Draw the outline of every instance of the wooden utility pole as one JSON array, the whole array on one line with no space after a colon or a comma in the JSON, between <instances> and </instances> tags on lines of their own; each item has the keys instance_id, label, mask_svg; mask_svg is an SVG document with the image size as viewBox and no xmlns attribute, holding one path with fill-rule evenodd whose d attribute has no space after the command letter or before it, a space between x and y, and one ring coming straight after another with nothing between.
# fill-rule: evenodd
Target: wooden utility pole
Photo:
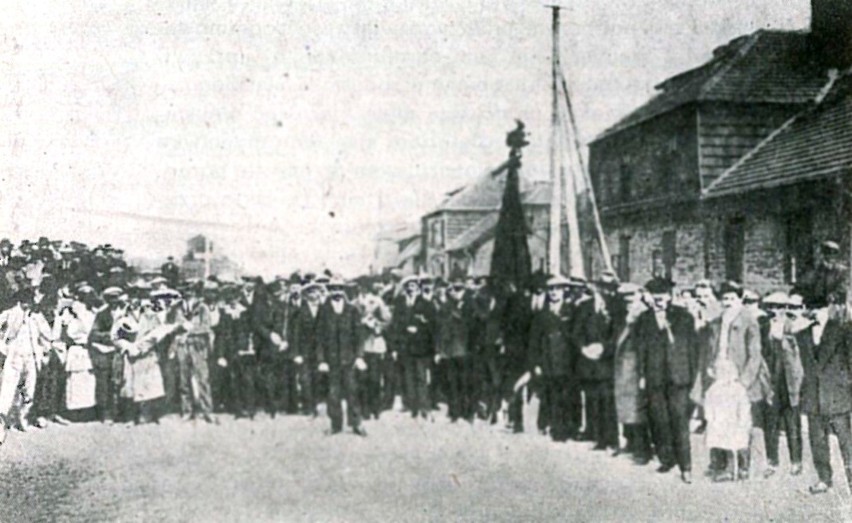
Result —
<instances>
[{"instance_id":1,"label":"wooden utility pole","mask_svg":"<svg viewBox=\"0 0 852 523\"><path fill-rule=\"evenodd\" d=\"M558 91L560 74L559 45L560 6L549 6L552 11L552 103L550 149L550 178L552 186L552 193L550 203L548 257L548 269L550 274L561 274L561 257L562 177L558 159L559 138L558 134L559 118Z\"/></svg>"}]
</instances>

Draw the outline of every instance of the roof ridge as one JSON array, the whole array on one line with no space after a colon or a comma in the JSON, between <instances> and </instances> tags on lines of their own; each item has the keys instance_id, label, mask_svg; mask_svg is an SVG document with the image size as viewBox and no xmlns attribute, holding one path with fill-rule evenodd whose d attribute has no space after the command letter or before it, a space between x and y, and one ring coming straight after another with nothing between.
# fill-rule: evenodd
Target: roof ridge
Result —
<instances>
[{"instance_id":1,"label":"roof ridge","mask_svg":"<svg viewBox=\"0 0 852 523\"><path fill-rule=\"evenodd\" d=\"M702 192L702 197L707 195L733 172L775 139L780 134L801 118L811 113L816 108L820 106L840 76L836 70L831 70L829 73L829 78L813 102L807 107L796 113L775 130L726 170L707 187Z\"/></svg>"},{"instance_id":2,"label":"roof ridge","mask_svg":"<svg viewBox=\"0 0 852 523\"><path fill-rule=\"evenodd\" d=\"M727 64L722 65L719 71L713 74L711 78L706 81L699 91L697 99L703 99L707 93L709 93L733 67L752 51L762 35L764 34L764 30L759 30L749 35L747 40L736 52Z\"/></svg>"}]
</instances>

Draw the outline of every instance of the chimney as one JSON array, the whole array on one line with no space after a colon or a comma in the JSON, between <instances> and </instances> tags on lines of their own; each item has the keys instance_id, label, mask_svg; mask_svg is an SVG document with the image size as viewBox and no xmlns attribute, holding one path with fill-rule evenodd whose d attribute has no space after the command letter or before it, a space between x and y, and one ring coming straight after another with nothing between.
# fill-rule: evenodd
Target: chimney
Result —
<instances>
[{"instance_id":1,"label":"chimney","mask_svg":"<svg viewBox=\"0 0 852 523\"><path fill-rule=\"evenodd\" d=\"M816 59L825 66L844 69L852 65L852 0L811 0L811 36Z\"/></svg>"}]
</instances>

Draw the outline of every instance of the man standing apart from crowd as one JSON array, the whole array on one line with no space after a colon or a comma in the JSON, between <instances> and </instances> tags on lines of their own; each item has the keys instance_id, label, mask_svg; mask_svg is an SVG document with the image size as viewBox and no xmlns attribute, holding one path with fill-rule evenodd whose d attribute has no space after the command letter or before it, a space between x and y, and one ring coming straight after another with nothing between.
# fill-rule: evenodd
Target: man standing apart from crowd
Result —
<instances>
[{"instance_id":1,"label":"man standing apart from crowd","mask_svg":"<svg viewBox=\"0 0 852 523\"><path fill-rule=\"evenodd\" d=\"M361 425L361 414L358 402L356 368L362 372L367 368L363 358L362 350L359 338L360 315L356 307L346 301L345 288L343 281L333 280L328 283L329 299L323 306L319 317L318 370L329 374L328 414L331 419L331 434L341 433L343 425L342 399L347 401L347 419L355 434L366 437L366 432Z\"/></svg>"},{"instance_id":2,"label":"man standing apart from crowd","mask_svg":"<svg viewBox=\"0 0 852 523\"><path fill-rule=\"evenodd\" d=\"M661 278L655 278L647 283L645 288L652 296L651 310L643 312L636 320L634 341L638 348L639 388L647 393L652 432L656 451L661 463L658 472L667 473L677 464L680 468L682 481L692 483L689 423L689 390L696 373L696 336L693 317L687 310L671 303L672 282Z\"/></svg>"}]
</instances>

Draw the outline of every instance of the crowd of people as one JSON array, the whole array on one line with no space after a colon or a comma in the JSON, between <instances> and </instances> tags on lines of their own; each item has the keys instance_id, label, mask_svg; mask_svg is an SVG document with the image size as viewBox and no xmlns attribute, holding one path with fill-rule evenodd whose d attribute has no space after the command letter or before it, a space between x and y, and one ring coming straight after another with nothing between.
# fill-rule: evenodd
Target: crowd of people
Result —
<instances>
[{"instance_id":1,"label":"crowd of people","mask_svg":"<svg viewBox=\"0 0 852 523\"><path fill-rule=\"evenodd\" d=\"M443 411L451 422L498 424L503 416L512 432L524 432L524 404L535 395L539 405L535 428L555 441L593 441L595 450L629 453L640 466L658 459L661 474L678 467L684 482L692 483L690 421L706 436L714 481L748 478L753 428L762 428L768 463L764 476L778 473L780 432L785 434L793 476L802 473L802 415L807 416L809 441L818 478L810 492L827 493L832 483L828 436L837 435L848 479L852 478L852 382L852 312L847 304L847 268L838 262L839 245L826 241L817 267L789 291L759 295L734 282L700 282L687 288L657 276L643 286L619 281L609 272L596 281L534 273L525 289L504 281L454 272L446 281L426 275L362 277L346 282L329 273L297 273L265 282L260 277L183 279L172 258L156 272L141 272L127 265L120 250L108 245L95 247L40 238L36 243L0 241L0 331L3 370L0 379L0 428L4 441L8 430L98 420L104 423L156 423L165 413L216 424L221 413L252 419L256 414L317 416L323 402L330 420L329 434L342 433L345 420L354 433L366 437L365 422L393 409L403 410L418 422L432 422Z\"/></svg>"}]
</instances>

